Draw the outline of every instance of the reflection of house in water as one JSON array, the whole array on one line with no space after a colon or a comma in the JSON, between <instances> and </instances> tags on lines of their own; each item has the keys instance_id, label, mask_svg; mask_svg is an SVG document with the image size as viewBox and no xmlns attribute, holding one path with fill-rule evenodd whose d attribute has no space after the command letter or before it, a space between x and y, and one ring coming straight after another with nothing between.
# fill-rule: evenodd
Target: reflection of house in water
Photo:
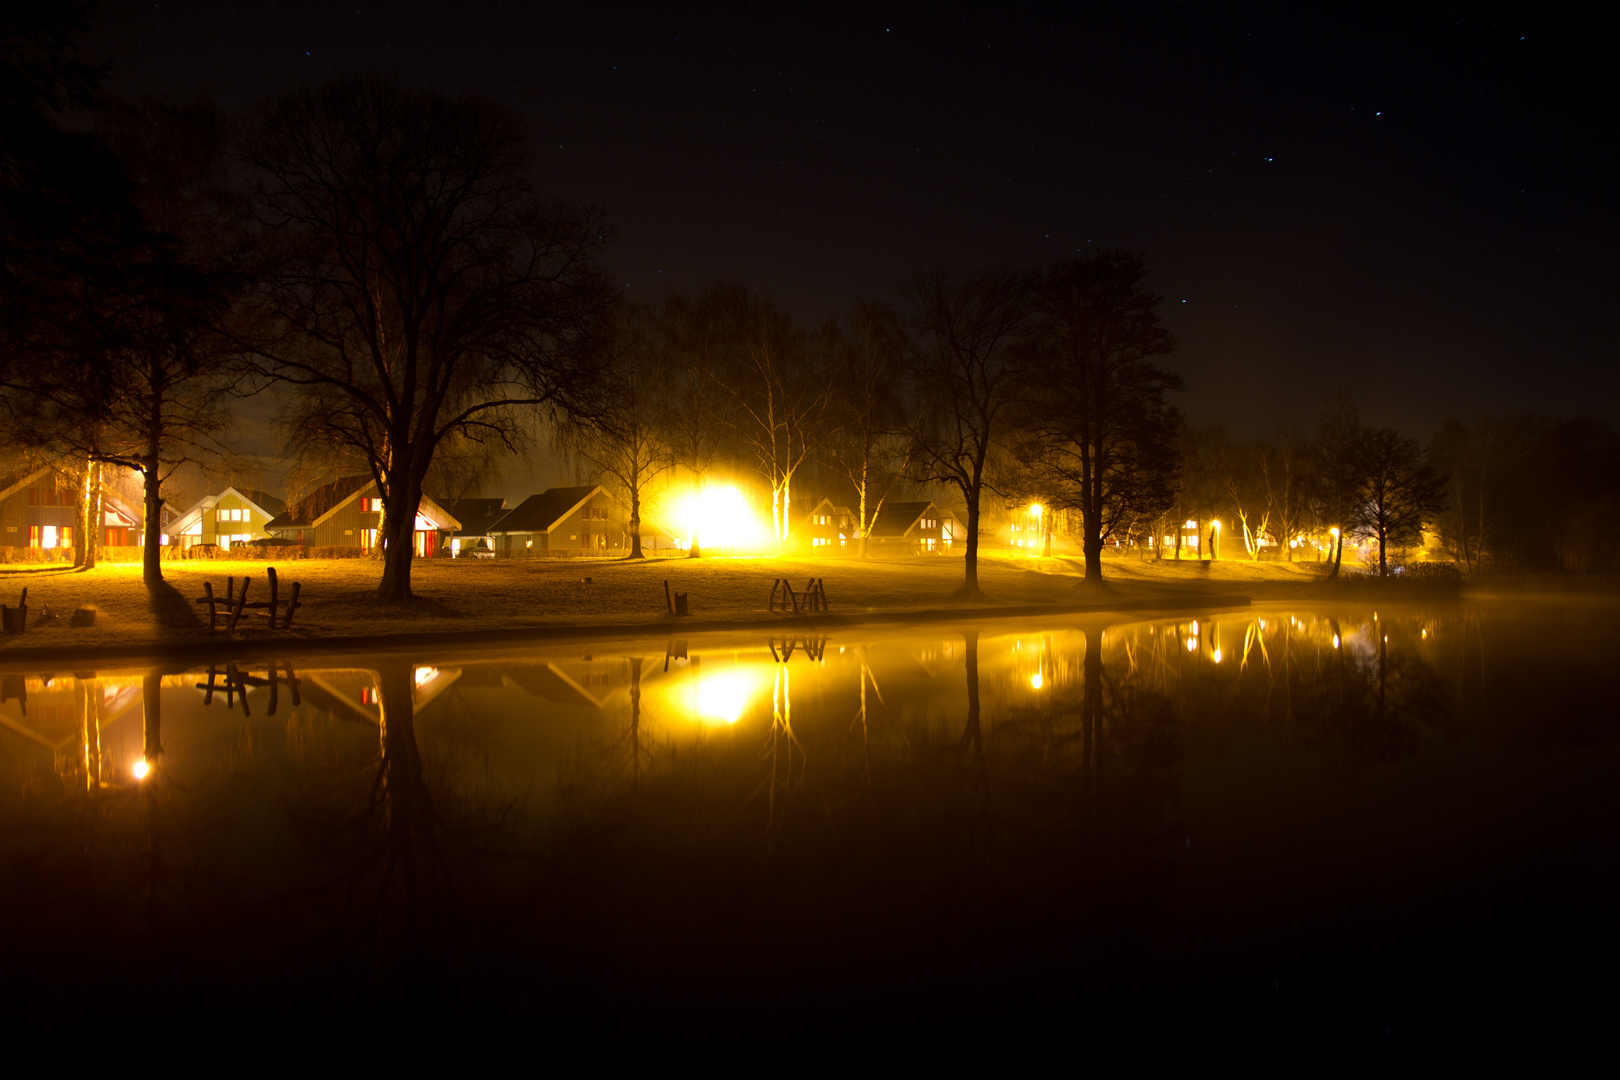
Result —
<instances>
[{"instance_id":1,"label":"reflection of house in water","mask_svg":"<svg viewBox=\"0 0 1620 1080\"><path fill-rule=\"evenodd\" d=\"M119 723L132 714L137 718L132 730L136 755L140 746L141 684L138 677L94 677L8 674L0 678L0 739L10 753L22 749L24 755L50 753L50 766L59 775L77 774L84 769L93 779L106 782L117 764L108 742L109 733L124 736Z\"/></svg>"},{"instance_id":2,"label":"reflection of house in water","mask_svg":"<svg viewBox=\"0 0 1620 1080\"><path fill-rule=\"evenodd\" d=\"M936 643L923 644L913 648L908 652L912 659L931 677L953 668L959 652L958 643L948 640L942 640Z\"/></svg>"},{"instance_id":3,"label":"reflection of house in water","mask_svg":"<svg viewBox=\"0 0 1620 1080\"><path fill-rule=\"evenodd\" d=\"M338 716L378 723L381 717L378 689L375 672L371 669L355 668L332 668L328 669L302 669L298 671L304 700L309 704ZM413 711L422 709L461 678L462 668L413 667Z\"/></svg>"},{"instance_id":4,"label":"reflection of house in water","mask_svg":"<svg viewBox=\"0 0 1620 1080\"><path fill-rule=\"evenodd\" d=\"M629 688L630 676L627 666L620 658L608 660L560 660L537 664L505 665L498 669L507 681L531 695L556 704L575 705L601 709L617 692Z\"/></svg>"}]
</instances>

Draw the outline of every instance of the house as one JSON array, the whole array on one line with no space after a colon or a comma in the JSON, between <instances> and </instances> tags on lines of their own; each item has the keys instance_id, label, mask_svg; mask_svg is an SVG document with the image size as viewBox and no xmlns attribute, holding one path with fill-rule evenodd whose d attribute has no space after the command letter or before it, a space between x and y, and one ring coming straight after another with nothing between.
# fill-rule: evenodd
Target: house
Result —
<instances>
[{"instance_id":1,"label":"house","mask_svg":"<svg viewBox=\"0 0 1620 1080\"><path fill-rule=\"evenodd\" d=\"M270 521L287 510L283 501L263 491L244 493L233 487L228 487L219 494L205 496L187 510L170 527L181 549L185 550L197 544L215 544L224 549L269 536L266 527Z\"/></svg>"},{"instance_id":2,"label":"house","mask_svg":"<svg viewBox=\"0 0 1620 1080\"><path fill-rule=\"evenodd\" d=\"M941 552L949 549L954 540L963 535L954 514L941 510L932 502L886 502L880 508L869 532L869 550L907 550L913 552Z\"/></svg>"},{"instance_id":3,"label":"house","mask_svg":"<svg viewBox=\"0 0 1620 1080\"><path fill-rule=\"evenodd\" d=\"M0 479L0 546L38 549L48 553L73 549L79 502L77 486L67 482L53 466L48 465ZM130 505L104 481L102 487L103 531L101 541L104 547L134 546L141 542L142 512Z\"/></svg>"},{"instance_id":4,"label":"house","mask_svg":"<svg viewBox=\"0 0 1620 1080\"><path fill-rule=\"evenodd\" d=\"M374 480L368 476L351 476L337 479L307 492L265 525L265 531L273 536L296 541L306 552L319 548L349 548L368 553L378 546L383 503ZM425 494L419 506L414 528L414 546L417 557L432 557L448 549L448 541L460 528L460 521Z\"/></svg>"},{"instance_id":5,"label":"house","mask_svg":"<svg viewBox=\"0 0 1620 1080\"><path fill-rule=\"evenodd\" d=\"M481 551L493 553L494 541L489 530L510 510L504 498L473 498L448 501L444 504L446 510L460 522L460 527L450 539L451 555L460 556L463 551Z\"/></svg>"},{"instance_id":6,"label":"house","mask_svg":"<svg viewBox=\"0 0 1620 1080\"><path fill-rule=\"evenodd\" d=\"M808 548L811 554L823 554L846 550L851 542L858 538L858 529L853 512L848 506L837 506L829 499L823 498L801 522L798 532L798 541L801 546Z\"/></svg>"},{"instance_id":7,"label":"house","mask_svg":"<svg viewBox=\"0 0 1620 1080\"><path fill-rule=\"evenodd\" d=\"M619 525L610 525L611 500L604 488L598 486L553 488L529 497L497 521L490 529L498 557L519 557L546 554L580 554L603 553L622 545L623 533Z\"/></svg>"}]
</instances>

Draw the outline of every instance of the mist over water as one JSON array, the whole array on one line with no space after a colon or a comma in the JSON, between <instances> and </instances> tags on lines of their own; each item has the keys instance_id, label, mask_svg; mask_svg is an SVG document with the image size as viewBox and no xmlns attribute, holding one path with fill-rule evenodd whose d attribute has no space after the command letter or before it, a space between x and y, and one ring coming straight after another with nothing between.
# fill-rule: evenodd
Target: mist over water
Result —
<instances>
[{"instance_id":1,"label":"mist over water","mask_svg":"<svg viewBox=\"0 0 1620 1080\"><path fill-rule=\"evenodd\" d=\"M330 1019L355 1009L447 1010L459 1015L539 1009L593 1023L631 1006L650 1023L679 1023L723 1005L729 1015L923 1015L988 994L975 1008L1124 1018L1243 1016L1365 1034L1430 1028L1551 1007L1579 1016L1583 972L1613 959L1620 796L1610 603L1257 608L1143 621L1073 618L790 636L712 636L463 652L4 675L0 721L0 924L13 1008L44 1012L85 992L127 994L128 1010L228 1010L239 1004Z\"/></svg>"}]
</instances>

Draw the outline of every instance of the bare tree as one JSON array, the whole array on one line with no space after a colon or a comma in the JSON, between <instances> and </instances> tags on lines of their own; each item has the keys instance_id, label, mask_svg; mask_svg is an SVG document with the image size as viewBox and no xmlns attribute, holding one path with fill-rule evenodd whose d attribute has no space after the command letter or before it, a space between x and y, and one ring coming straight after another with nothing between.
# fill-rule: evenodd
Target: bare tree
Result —
<instances>
[{"instance_id":1,"label":"bare tree","mask_svg":"<svg viewBox=\"0 0 1620 1080\"><path fill-rule=\"evenodd\" d=\"M631 540L630 559L642 559L641 512L647 485L674 463L660 422L661 390L657 334L653 312L643 304L628 304L621 313L615 333L609 344L611 355L606 372L608 391L604 408L594 422L559 426L558 440L567 455L586 462L598 476L610 477L626 496L630 508L629 521Z\"/></svg>"},{"instance_id":2,"label":"bare tree","mask_svg":"<svg viewBox=\"0 0 1620 1080\"><path fill-rule=\"evenodd\" d=\"M691 475L694 495L700 493L711 469L722 452L727 429L724 421L732 399L724 387L727 328L724 317L723 287L712 287L695 299L672 293L662 305L659 334L661 402L656 421L675 465L686 468ZM702 557L698 525L693 521L689 539L688 557Z\"/></svg>"},{"instance_id":3,"label":"bare tree","mask_svg":"<svg viewBox=\"0 0 1620 1080\"><path fill-rule=\"evenodd\" d=\"M1140 516L1155 517L1174 500L1181 472L1176 443L1180 416L1165 400L1165 393L1182 388L1180 377L1152 361L1174 349L1174 338L1161 324L1155 311L1160 299L1142 288L1146 270L1140 257L1121 252L1104 252L1092 257L1055 264L1045 275L1038 290L1036 338L1040 363L1031 370L1029 399L1022 411L1021 459L1032 469L1054 508L1078 510L1081 518L1086 582L1101 582L1101 548L1117 531Z\"/></svg>"},{"instance_id":4,"label":"bare tree","mask_svg":"<svg viewBox=\"0 0 1620 1080\"><path fill-rule=\"evenodd\" d=\"M1420 538L1424 522L1434 519L1445 506L1446 478L1426 461L1418 442L1388 427L1367 430L1360 439L1354 457L1358 473L1357 497L1352 522L1357 532L1378 540L1380 577L1388 576L1387 547L1392 543L1404 543Z\"/></svg>"},{"instance_id":5,"label":"bare tree","mask_svg":"<svg viewBox=\"0 0 1620 1080\"><path fill-rule=\"evenodd\" d=\"M847 336L831 323L822 333L832 358L833 417L825 444L827 463L850 480L856 492L858 505L859 555L868 556L870 531L885 501L909 463L913 442L905 433L900 391L907 346L904 321L890 305L863 301L856 304Z\"/></svg>"},{"instance_id":6,"label":"bare tree","mask_svg":"<svg viewBox=\"0 0 1620 1080\"><path fill-rule=\"evenodd\" d=\"M918 271L902 294L912 307L916 334L909 374L917 409L907 426L916 450L911 464L919 479L949 485L962 495L967 515L964 583L958 595L966 597L980 595L977 572L981 496L994 441L1000 439L1014 404L1024 392L1029 356L1022 339L1029 326L1032 276L1025 272L1004 268L959 275L946 271Z\"/></svg>"},{"instance_id":7,"label":"bare tree","mask_svg":"<svg viewBox=\"0 0 1620 1080\"><path fill-rule=\"evenodd\" d=\"M406 90L374 77L343 79L283 96L260 108L237 145L254 178L254 207L267 257L255 302L263 328L249 341L249 390L276 383L293 392L292 416L299 424L318 428L366 463L383 499L384 569L377 596L385 602L409 602L414 523L428 469L444 440L456 434L516 450L536 413L588 415L600 409L597 339L614 295L593 261L605 238L600 214L547 202L533 192L528 144L518 119L505 107L476 97Z\"/></svg>"},{"instance_id":8,"label":"bare tree","mask_svg":"<svg viewBox=\"0 0 1620 1080\"><path fill-rule=\"evenodd\" d=\"M830 403L828 374L820 362L824 350L809 350L804 334L793 325L792 317L767 298L735 285L716 286L722 295L730 340L727 352L729 376L724 383L736 404L729 414L731 427L772 491L773 536L778 550L790 539L792 480L813 451Z\"/></svg>"}]
</instances>

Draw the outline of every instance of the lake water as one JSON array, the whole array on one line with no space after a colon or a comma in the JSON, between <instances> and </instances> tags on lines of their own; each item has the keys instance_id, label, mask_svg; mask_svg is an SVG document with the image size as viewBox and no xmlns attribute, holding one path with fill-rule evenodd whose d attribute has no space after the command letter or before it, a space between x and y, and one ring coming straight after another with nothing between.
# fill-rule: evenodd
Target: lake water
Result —
<instances>
[{"instance_id":1,"label":"lake water","mask_svg":"<svg viewBox=\"0 0 1620 1080\"><path fill-rule=\"evenodd\" d=\"M785 1012L816 1023L953 1025L995 1014L1033 1023L1155 1023L1162 1017L1369 1036L1465 1026L1596 1022L1616 950L1616 858L1620 853L1620 724L1613 604L1512 602L1425 606L1264 607L1166 618L1105 617L847 630L804 638L743 634L382 655L4 674L0 725L0 922L11 1015L60 1016L89 994L132 1022L180 1006L210 1015L344 1016L356 1008L543 1015L604 1024L631 1011L642 1024L749 1023Z\"/></svg>"}]
</instances>

